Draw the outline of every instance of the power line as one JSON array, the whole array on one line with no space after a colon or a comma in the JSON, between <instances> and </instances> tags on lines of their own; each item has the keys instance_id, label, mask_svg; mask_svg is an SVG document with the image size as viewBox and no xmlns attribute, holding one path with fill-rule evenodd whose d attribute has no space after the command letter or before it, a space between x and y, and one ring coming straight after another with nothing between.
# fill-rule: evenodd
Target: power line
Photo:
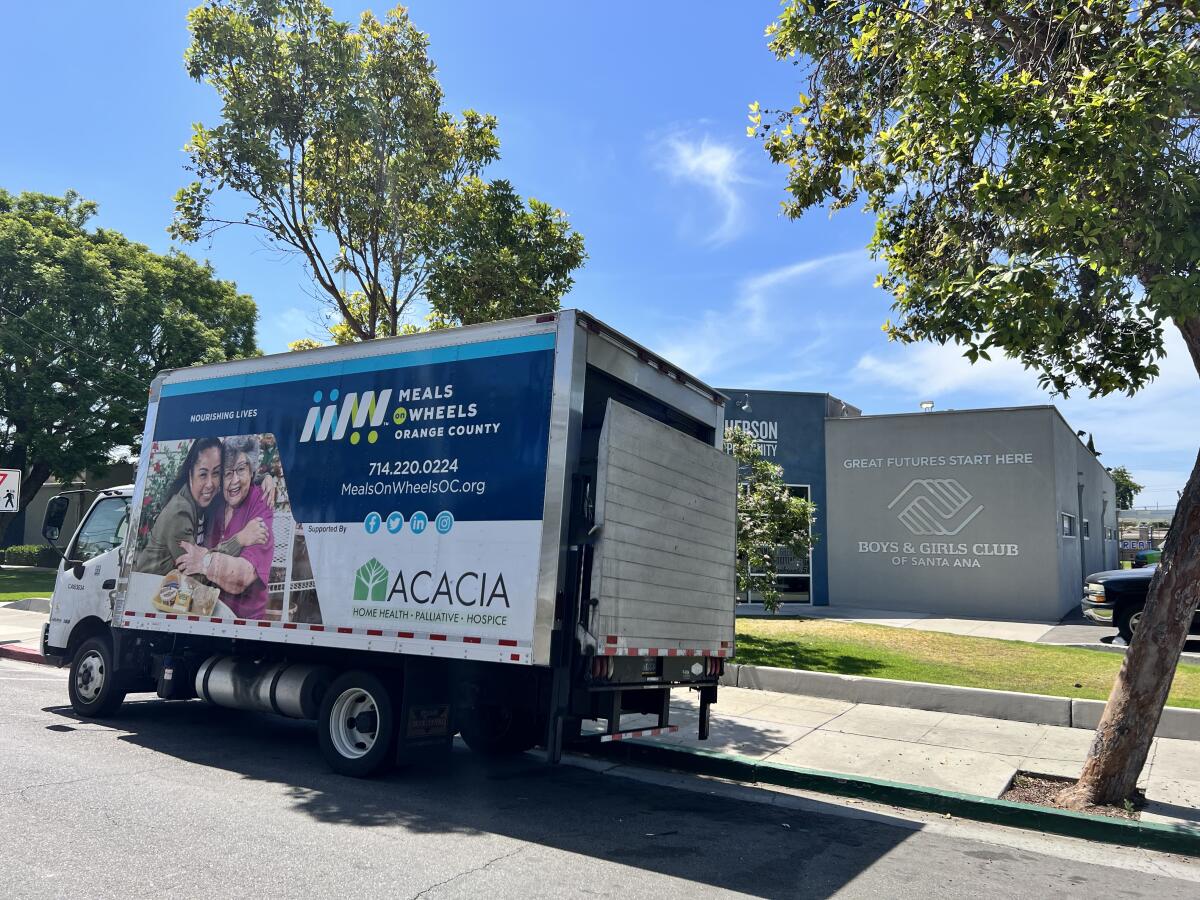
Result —
<instances>
[{"instance_id":1,"label":"power line","mask_svg":"<svg viewBox=\"0 0 1200 900\"><path fill-rule=\"evenodd\" d=\"M86 358L91 357L92 355L63 338L34 323L0 303L0 308L15 318L35 329ZM138 377L99 360L93 360L113 373L135 381L141 387L149 389L149 384ZM22 339L18 338L37 353L37 349Z\"/></svg>"}]
</instances>

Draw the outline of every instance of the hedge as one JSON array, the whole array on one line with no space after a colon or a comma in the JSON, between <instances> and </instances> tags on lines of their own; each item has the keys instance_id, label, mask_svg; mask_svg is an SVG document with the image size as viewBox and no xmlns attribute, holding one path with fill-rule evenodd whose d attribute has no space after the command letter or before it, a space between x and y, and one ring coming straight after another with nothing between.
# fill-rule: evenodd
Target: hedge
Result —
<instances>
[{"instance_id":1,"label":"hedge","mask_svg":"<svg viewBox=\"0 0 1200 900\"><path fill-rule=\"evenodd\" d=\"M12 566L38 566L52 568L57 567L60 561L60 557L51 547L44 545L17 545L6 548L3 552L3 563Z\"/></svg>"}]
</instances>

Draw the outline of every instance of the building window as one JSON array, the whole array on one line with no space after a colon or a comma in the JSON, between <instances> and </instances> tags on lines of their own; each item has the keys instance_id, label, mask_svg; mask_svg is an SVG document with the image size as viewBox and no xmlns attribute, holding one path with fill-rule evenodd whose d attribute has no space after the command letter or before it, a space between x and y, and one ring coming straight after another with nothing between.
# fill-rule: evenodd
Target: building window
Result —
<instances>
[{"instance_id":1,"label":"building window","mask_svg":"<svg viewBox=\"0 0 1200 900\"><path fill-rule=\"evenodd\" d=\"M811 542L809 553L804 557L798 557L783 547L777 547L775 552L776 586L780 594L779 599L780 603L812 603L811 578L812 556ZM790 484L786 485L790 495L806 500L811 500L811 489L809 485ZM743 595L738 599L742 602L759 602L759 598L753 596L747 597Z\"/></svg>"},{"instance_id":2,"label":"building window","mask_svg":"<svg viewBox=\"0 0 1200 900\"><path fill-rule=\"evenodd\" d=\"M1060 526L1062 535L1066 537L1075 537L1077 533L1076 530L1076 519L1073 515L1065 513L1060 513Z\"/></svg>"},{"instance_id":3,"label":"building window","mask_svg":"<svg viewBox=\"0 0 1200 900\"><path fill-rule=\"evenodd\" d=\"M1090 539L1090 531L1089 520L1085 518L1082 521L1082 536L1085 540Z\"/></svg>"}]
</instances>

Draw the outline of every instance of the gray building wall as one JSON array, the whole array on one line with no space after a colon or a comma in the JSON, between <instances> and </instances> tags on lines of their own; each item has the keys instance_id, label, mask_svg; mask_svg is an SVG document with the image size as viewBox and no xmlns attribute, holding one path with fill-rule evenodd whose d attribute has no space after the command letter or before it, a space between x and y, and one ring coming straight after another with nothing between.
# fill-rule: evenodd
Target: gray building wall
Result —
<instances>
[{"instance_id":1,"label":"gray building wall","mask_svg":"<svg viewBox=\"0 0 1200 900\"><path fill-rule=\"evenodd\" d=\"M1047 407L941 412L831 420L826 423L828 499L827 520L830 603L838 605L1020 620L1057 620L1079 602L1083 568L1094 560L1097 568L1108 568L1102 518L1114 525L1112 480L1053 408ZM1058 512L1072 512L1081 528L1077 471L1085 471L1083 512L1093 528L1083 559L1080 555L1081 536L1062 537Z\"/></svg>"}]
</instances>

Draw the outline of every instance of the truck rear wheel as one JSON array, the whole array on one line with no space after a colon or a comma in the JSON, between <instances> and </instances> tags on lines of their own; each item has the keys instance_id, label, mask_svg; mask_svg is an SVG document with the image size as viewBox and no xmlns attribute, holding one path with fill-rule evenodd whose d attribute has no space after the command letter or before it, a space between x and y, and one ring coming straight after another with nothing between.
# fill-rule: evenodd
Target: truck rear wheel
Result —
<instances>
[{"instance_id":1,"label":"truck rear wheel","mask_svg":"<svg viewBox=\"0 0 1200 900\"><path fill-rule=\"evenodd\" d=\"M125 691L119 687L111 643L103 637L98 636L87 639L79 646L71 663L68 686L71 705L79 715L90 718L100 718L111 715L118 709L125 699Z\"/></svg>"},{"instance_id":2,"label":"truck rear wheel","mask_svg":"<svg viewBox=\"0 0 1200 900\"><path fill-rule=\"evenodd\" d=\"M394 704L390 691L380 679L368 672L355 670L342 674L329 686L322 700L318 721L318 742L323 755L334 772L351 777L367 777L380 771L390 763L397 729Z\"/></svg>"},{"instance_id":3,"label":"truck rear wheel","mask_svg":"<svg viewBox=\"0 0 1200 900\"><path fill-rule=\"evenodd\" d=\"M473 709L465 718L460 727L461 736L471 750L482 755L493 756L511 755L532 749L538 742L536 719L531 710L502 705L482 704Z\"/></svg>"}]
</instances>

